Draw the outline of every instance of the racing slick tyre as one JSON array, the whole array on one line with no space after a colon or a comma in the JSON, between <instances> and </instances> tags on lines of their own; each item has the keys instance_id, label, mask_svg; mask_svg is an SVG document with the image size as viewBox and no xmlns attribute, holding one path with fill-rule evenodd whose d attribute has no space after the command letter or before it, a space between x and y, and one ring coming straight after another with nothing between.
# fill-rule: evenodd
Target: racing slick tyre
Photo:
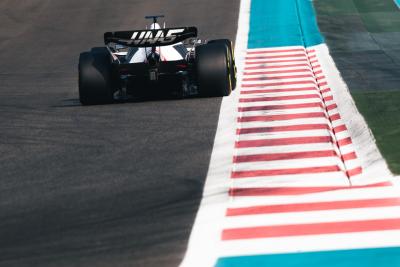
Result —
<instances>
[{"instance_id":1,"label":"racing slick tyre","mask_svg":"<svg viewBox=\"0 0 400 267\"><path fill-rule=\"evenodd\" d=\"M225 44L219 43L211 43L196 47L196 51L195 62L197 73L198 90L200 95L208 97L211 96L229 96L232 90L231 71L228 48Z\"/></svg>"},{"instance_id":2,"label":"racing slick tyre","mask_svg":"<svg viewBox=\"0 0 400 267\"><path fill-rule=\"evenodd\" d=\"M104 104L113 102L113 100L112 71L110 56L108 50L105 48L94 48L89 52L84 52L80 54L78 69L79 69L79 94L80 102L84 105Z\"/></svg>"},{"instance_id":3,"label":"racing slick tyre","mask_svg":"<svg viewBox=\"0 0 400 267\"><path fill-rule=\"evenodd\" d=\"M234 51L232 41L228 39L217 39L215 40L211 40L207 43L220 43L224 44L228 47L229 51L229 53L230 59L229 57L230 62L230 66L234 66L230 68L231 72L230 74L231 74L232 89L233 91L236 87L237 81L237 69L235 63Z\"/></svg>"}]
</instances>

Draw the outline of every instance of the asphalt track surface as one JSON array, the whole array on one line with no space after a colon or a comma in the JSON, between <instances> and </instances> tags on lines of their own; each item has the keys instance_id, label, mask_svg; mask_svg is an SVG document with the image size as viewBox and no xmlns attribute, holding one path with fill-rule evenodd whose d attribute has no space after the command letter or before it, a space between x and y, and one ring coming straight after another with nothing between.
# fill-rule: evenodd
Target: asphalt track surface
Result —
<instances>
[{"instance_id":1,"label":"asphalt track surface","mask_svg":"<svg viewBox=\"0 0 400 267\"><path fill-rule=\"evenodd\" d=\"M6 0L0 3L0 116L0 266L14 267L37 266L177 266L183 256L200 199L215 134L221 99L153 100L145 102L83 107L79 104L77 90L77 62L79 53L101 44L103 32L111 30L125 30L145 27L144 15L161 13L167 16L167 26L198 26L201 38L235 38L239 4L239 0L174 0L142 1L70 0L61 1L39 0L20 1Z\"/></svg>"},{"instance_id":2,"label":"asphalt track surface","mask_svg":"<svg viewBox=\"0 0 400 267\"><path fill-rule=\"evenodd\" d=\"M387 91L400 90L400 12L393 0L315 0L314 3L318 19L319 28L325 37L331 53L340 72L352 92L357 92L376 91L383 90Z\"/></svg>"}]
</instances>

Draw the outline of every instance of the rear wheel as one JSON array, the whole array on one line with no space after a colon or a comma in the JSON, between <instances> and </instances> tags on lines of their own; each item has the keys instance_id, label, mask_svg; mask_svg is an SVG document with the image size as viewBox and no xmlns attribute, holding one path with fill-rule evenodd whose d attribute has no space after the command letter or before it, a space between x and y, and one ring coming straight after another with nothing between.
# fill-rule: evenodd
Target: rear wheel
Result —
<instances>
[{"instance_id":1,"label":"rear wheel","mask_svg":"<svg viewBox=\"0 0 400 267\"><path fill-rule=\"evenodd\" d=\"M95 48L88 52L84 52L80 54L78 69L79 69L79 94L80 102L84 105L103 104L113 102L113 95L112 68L110 56L108 50L105 48Z\"/></svg>"},{"instance_id":2,"label":"rear wheel","mask_svg":"<svg viewBox=\"0 0 400 267\"><path fill-rule=\"evenodd\" d=\"M195 58L197 73L198 89L201 96L228 96L232 92L231 67L229 57L229 52L228 48L225 44L217 43L211 43L196 47L196 58Z\"/></svg>"},{"instance_id":3,"label":"rear wheel","mask_svg":"<svg viewBox=\"0 0 400 267\"><path fill-rule=\"evenodd\" d=\"M228 47L229 51L229 55L230 67L231 65L230 72L232 85L232 89L233 91L236 87L237 81L237 69L235 63L234 49L233 46L232 41L228 39L218 39L214 40L211 40L207 43L220 43L224 44Z\"/></svg>"}]
</instances>

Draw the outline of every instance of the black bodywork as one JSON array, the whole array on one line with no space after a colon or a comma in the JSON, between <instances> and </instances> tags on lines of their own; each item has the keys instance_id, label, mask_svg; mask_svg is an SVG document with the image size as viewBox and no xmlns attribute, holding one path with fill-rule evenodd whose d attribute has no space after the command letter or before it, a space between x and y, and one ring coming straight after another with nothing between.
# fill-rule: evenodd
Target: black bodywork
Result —
<instances>
[{"instance_id":1,"label":"black bodywork","mask_svg":"<svg viewBox=\"0 0 400 267\"><path fill-rule=\"evenodd\" d=\"M194 54L185 48L178 51L185 60L169 61L162 61L156 51L156 47L171 45L184 41L189 38L197 38L197 29L193 27L172 28L149 30L108 32L104 34L104 41L110 52L112 58L113 80L118 82L114 86L118 87L120 94L116 97L125 98L129 98L135 96L168 94L172 93L175 95L184 97L189 95L196 94L196 80L194 66ZM131 63L125 62L125 57L120 57L116 55L120 47L123 49L139 47L145 47L149 49L146 62L140 63ZM191 46L193 52L196 41L194 40Z\"/></svg>"},{"instance_id":2,"label":"black bodywork","mask_svg":"<svg viewBox=\"0 0 400 267\"><path fill-rule=\"evenodd\" d=\"M201 43L197 38L197 29L193 27L167 28L161 29L156 21L159 16L151 16L153 23L150 29L143 30L108 32L104 34L105 47L93 48L89 51L80 53L78 68L79 72L78 82L80 102L85 105L112 103L116 100L127 100L139 96L175 95L180 98L193 95L199 95L205 97L219 97L228 96L236 86L236 69L232 42L228 39L211 40L206 43ZM165 60L156 47L169 46L181 57L175 57L175 60Z\"/></svg>"}]
</instances>

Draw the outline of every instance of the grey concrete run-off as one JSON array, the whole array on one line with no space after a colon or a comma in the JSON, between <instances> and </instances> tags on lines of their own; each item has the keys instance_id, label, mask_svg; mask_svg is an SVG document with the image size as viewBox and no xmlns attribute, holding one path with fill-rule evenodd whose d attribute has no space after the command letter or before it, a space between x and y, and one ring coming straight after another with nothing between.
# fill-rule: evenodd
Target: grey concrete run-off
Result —
<instances>
[{"instance_id":1,"label":"grey concrete run-off","mask_svg":"<svg viewBox=\"0 0 400 267\"><path fill-rule=\"evenodd\" d=\"M213 145L221 99L156 100L144 102L85 107L79 105L77 89L77 64L79 53L102 44L102 34L106 31L145 28L144 15L166 14L167 26L198 26L201 38L235 38L237 26L239 0L112 0L56 0L30 0L24 1L4 0L0 2L0 254L0 267L48 266L177 266L183 256L200 199Z\"/></svg>"}]
</instances>

